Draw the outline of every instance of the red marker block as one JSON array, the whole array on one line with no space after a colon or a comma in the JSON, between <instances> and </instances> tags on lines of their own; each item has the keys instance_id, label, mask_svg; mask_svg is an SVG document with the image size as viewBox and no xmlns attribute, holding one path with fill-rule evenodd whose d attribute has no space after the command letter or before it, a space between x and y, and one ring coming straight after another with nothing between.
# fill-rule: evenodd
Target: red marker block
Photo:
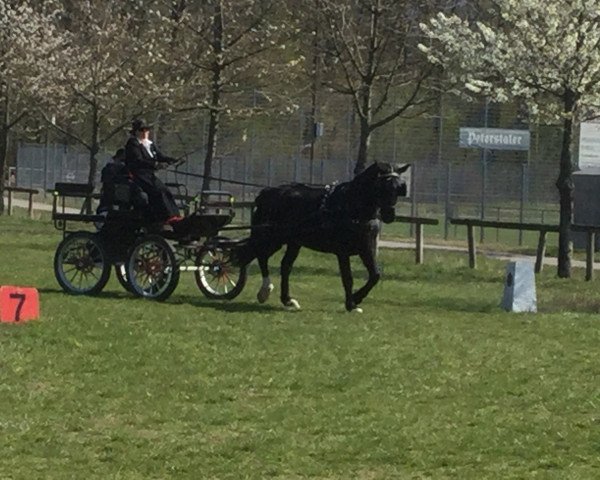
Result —
<instances>
[{"instance_id":1,"label":"red marker block","mask_svg":"<svg viewBox=\"0 0 600 480\"><path fill-rule=\"evenodd\" d=\"M11 323L22 322L39 318L39 294L36 288L30 288L11 286L0 286L0 322Z\"/></svg>"}]
</instances>

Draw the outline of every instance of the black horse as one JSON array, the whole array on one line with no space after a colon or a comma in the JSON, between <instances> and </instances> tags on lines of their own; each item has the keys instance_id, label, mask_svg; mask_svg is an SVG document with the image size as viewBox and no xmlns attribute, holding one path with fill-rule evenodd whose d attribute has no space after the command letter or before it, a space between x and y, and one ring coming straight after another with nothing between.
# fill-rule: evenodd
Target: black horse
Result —
<instances>
[{"instance_id":1,"label":"black horse","mask_svg":"<svg viewBox=\"0 0 600 480\"><path fill-rule=\"evenodd\" d=\"M379 219L388 224L395 220L395 205L399 196L406 196L406 184L399 175L410 167L410 164L396 168L386 163L374 163L351 181L324 188L297 184L264 188L256 198L251 223L251 236L240 246L235 255L240 265L246 265L257 257L264 282L256 297L261 304L267 300L273 287L269 277L268 259L283 246L288 245L281 263L281 301L285 307L299 309L299 303L289 295L289 277L294 263L301 247L307 247L322 252L333 253L337 256L345 294L345 306L348 311L362 311L358 306L378 281L380 273L375 257L380 226ZM354 293L350 259L351 255L359 255L369 274L368 282Z\"/></svg>"}]
</instances>

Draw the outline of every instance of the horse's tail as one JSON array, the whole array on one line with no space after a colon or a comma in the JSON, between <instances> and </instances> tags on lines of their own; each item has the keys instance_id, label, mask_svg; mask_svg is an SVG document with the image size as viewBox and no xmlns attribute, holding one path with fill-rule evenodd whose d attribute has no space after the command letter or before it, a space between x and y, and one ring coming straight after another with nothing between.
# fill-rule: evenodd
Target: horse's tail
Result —
<instances>
[{"instance_id":1,"label":"horse's tail","mask_svg":"<svg viewBox=\"0 0 600 480\"><path fill-rule=\"evenodd\" d=\"M255 247L255 243L251 236L243 241L239 242L238 245L234 246L231 251L230 256L233 263L242 267L247 265L254 260L257 256L257 252Z\"/></svg>"},{"instance_id":2,"label":"horse's tail","mask_svg":"<svg viewBox=\"0 0 600 480\"><path fill-rule=\"evenodd\" d=\"M277 215L277 208L281 205L279 189L268 187L262 190L255 199L250 222L251 227L250 237L235 247L232 253L232 257L233 261L240 265L247 265L256 258L272 244L276 233L272 226L273 215Z\"/></svg>"},{"instance_id":3,"label":"horse's tail","mask_svg":"<svg viewBox=\"0 0 600 480\"><path fill-rule=\"evenodd\" d=\"M257 246L258 242L255 226L264 224L268 219L268 207L271 194L272 188L264 188L254 200L254 205L252 208L252 213L250 219L250 236L233 248L231 255L232 260L237 264L243 266L247 265L258 256Z\"/></svg>"},{"instance_id":4,"label":"horse's tail","mask_svg":"<svg viewBox=\"0 0 600 480\"><path fill-rule=\"evenodd\" d=\"M273 212L273 209L280 205L280 192L278 188L268 187L263 189L255 199L251 217L251 225L253 226L262 225L270 223Z\"/></svg>"}]
</instances>

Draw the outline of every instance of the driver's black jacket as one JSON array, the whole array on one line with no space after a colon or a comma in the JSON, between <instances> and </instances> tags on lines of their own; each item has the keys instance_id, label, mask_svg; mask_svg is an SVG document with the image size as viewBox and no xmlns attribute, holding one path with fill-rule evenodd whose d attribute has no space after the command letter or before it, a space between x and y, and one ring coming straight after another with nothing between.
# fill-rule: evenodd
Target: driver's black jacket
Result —
<instances>
[{"instance_id":1,"label":"driver's black jacket","mask_svg":"<svg viewBox=\"0 0 600 480\"><path fill-rule=\"evenodd\" d=\"M157 170L157 163L171 163L175 161L173 158L163 155L156 147L153 142L150 147L154 154L154 158L149 154L147 150L137 138L132 136L127 142L125 148L126 163L129 170L133 172L141 170Z\"/></svg>"},{"instance_id":2,"label":"driver's black jacket","mask_svg":"<svg viewBox=\"0 0 600 480\"><path fill-rule=\"evenodd\" d=\"M153 158L137 138L132 136L128 141L125 147L125 163L132 177L133 182L137 185L147 194L150 208L149 214L157 221L165 221L171 218L179 216L179 210L171 193L168 189L156 176L154 172L157 168L159 163L170 163L176 161L172 158L164 155L152 144L151 148L155 156Z\"/></svg>"}]
</instances>

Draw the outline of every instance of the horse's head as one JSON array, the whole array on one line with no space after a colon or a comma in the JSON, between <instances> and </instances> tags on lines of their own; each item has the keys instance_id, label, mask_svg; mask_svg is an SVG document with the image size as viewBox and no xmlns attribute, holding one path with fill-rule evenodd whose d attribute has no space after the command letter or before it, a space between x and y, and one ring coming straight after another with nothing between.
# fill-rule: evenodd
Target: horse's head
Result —
<instances>
[{"instance_id":1,"label":"horse's head","mask_svg":"<svg viewBox=\"0 0 600 480\"><path fill-rule=\"evenodd\" d=\"M360 176L364 176L365 183L362 185L371 191L369 192L373 195L375 206L379 209L381 218L384 223L392 223L395 219L395 205L399 197L404 197L407 193L407 186L401 174L410 168L410 164L399 166L395 166L385 163L376 162L364 171Z\"/></svg>"}]
</instances>

